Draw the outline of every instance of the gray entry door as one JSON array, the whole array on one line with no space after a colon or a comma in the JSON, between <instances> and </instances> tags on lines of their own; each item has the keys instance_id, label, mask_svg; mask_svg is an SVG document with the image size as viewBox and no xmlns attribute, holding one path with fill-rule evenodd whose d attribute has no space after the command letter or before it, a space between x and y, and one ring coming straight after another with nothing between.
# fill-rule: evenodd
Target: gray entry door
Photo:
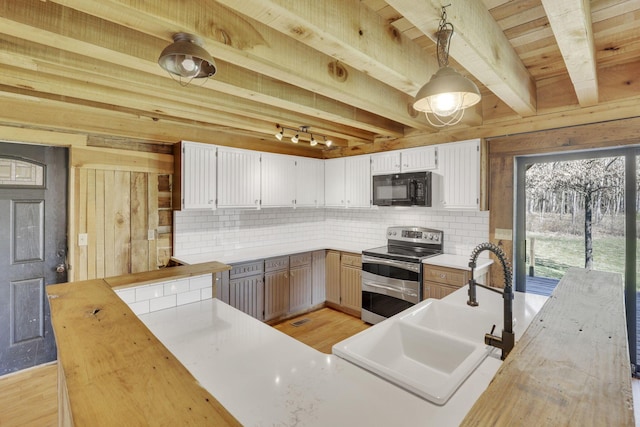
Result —
<instances>
[{"instance_id":1,"label":"gray entry door","mask_svg":"<svg viewBox=\"0 0 640 427\"><path fill-rule=\"evenodd\" d=\"M0 375L30 367L56 359L56 346L51 326L49 306L45 289L47 285L66 281L66 256L67 150L63 148L0 143Z\"/></svg>"}]
</instances>

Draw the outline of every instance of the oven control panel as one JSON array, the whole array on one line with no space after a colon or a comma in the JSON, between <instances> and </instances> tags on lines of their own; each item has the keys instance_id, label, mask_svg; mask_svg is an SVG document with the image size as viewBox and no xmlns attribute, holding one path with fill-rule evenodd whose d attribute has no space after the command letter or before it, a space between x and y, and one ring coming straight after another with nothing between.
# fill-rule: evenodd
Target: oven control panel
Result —
<instances>
[{"instance_id":1,"label":"oven control panel","mask_svg":"<svg viewBox=\"0 0 640 427\"><path fill-rule=\"evenodd\" d=\"M442 242L443 231L421 227L389 227L387 230L387 236L388 240L392 240L419 243L431 243L438 244Z\"/></svg>"}]
</instances>

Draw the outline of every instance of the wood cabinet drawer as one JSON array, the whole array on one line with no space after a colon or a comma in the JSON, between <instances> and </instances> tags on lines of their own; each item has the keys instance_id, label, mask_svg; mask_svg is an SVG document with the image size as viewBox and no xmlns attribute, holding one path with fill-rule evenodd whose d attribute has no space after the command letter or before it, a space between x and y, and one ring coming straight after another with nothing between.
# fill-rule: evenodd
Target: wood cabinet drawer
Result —
<instances>
[{"instance_id":1,"label":"wood cabinet drawer","mask_svg":"<svg viewBox=\"0 0 640 427\"><path fill-rule=\"evenodd\" d=\"M264 262L263 260L251 262L234 265L230 271L230 279L234 279L244 277L260 274L264 272Z\"/></svg>"},{"instance_id":2,"label":"wood cabinet drawer","mask_svg":"<svg viewBox=\"0 0 640 427\"><path fill-rule=\"evenodd\" d=\"M459 286L463 286L468 282L469 276L469 271L451 268L436 266L425 264L423 267L423 278L424 282L430 281L439 283Z\"/></svg>"},{"instance_id":3,"label":"wood cabinet drawer","mask_svg":"<svg viewBox=\"0 0 640 427\"><path fill-rule=\"evenodd\" d=\"M288 269L289 267L289 256L281 256L283 257L270 258L265 260L265 272L267 272Z\"/></svg>"},{"instance_id":4,"label":"wood cabinet drawer","mask_svg":"<svg viewBox=\"0 0 640 427\"><path fill-rule=\"evenodd\" d=\"M306 253L296 254L290 256L290 267L292 268L305 265L309 265L311 262L312 255L311 251Z\"/></svg>"},{"instance_id":5,"label":"wood cabinet drawer","mask_svg":"<svg viewBox=\"0 0 640 427\"><path fill-rule=\"evenodd\" d=\"M360 268L362 267L361 255L360 254L356 254L342 253L341 260L341 264L344 266L350 266Z\"/></svg>"},{"instance_id":6,"label":"wood cabinet drawer","mask_svg":"<svg viewBox=\"0 0 640 427\"><path fill-rule=\"evenodd\" d=\"M459 289L459 286L444 285L434 282L425 281L423 287L423 299L433 298L440 299L450 294Z\"/></svg>"}]
</instances>

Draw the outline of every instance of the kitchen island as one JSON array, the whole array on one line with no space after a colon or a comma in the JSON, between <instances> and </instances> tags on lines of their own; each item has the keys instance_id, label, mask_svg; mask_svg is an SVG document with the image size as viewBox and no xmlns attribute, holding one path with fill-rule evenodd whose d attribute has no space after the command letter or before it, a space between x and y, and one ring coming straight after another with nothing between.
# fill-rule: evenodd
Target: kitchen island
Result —
<instances>
[{"instance_id":1,"label":"kitchen island","mask_svg":"<svg viewBox=\"0 0 640 427\"><path fill-rule=\"evenodd\" d=\"M517 343L513 353L504 364L499 360L499 350L494 350L459 388L445 405L439 406L416 396L336 356L321 353L293 339L216 299L208 299L142 315L138 318L103 280L54 285L49 293L59 353L62 419L75 421L76 425L114 425L135 422L152 424L265 425L459 425L476 402L485 402L480 407L482 415L498 410L490 405L500 400L484 398L498 370L509 362L520 357ZM546 297L515 292L514 309L516 339L527 339L523 333L545 303ZM467 304L466 286L446 297L452 304ZM500 295L478 288L478 299L481 305ZM628 384L618 374L619 388L624 391ZM607 350L599 349L599 360L607 360ZM552 389L555 384L546 382L538 387ZM620 311L622 307L619 300L611 308ZM556 304L561 304L564 297L560 291ZM609 399L621 399L620 395L610 395Z\"/></svg>"}]
</instances>

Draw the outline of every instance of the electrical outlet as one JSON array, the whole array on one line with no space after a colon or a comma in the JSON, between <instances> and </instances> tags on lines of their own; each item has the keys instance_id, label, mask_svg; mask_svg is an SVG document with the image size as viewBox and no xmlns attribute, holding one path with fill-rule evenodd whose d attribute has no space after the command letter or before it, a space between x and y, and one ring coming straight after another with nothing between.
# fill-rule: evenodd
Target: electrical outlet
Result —
<instances>
[{"instance_id":1,"label":"electrical outlet","mask_svg":"<svg viewBox=\"0 0 640 427\"><path fill-rule=\"evenodd\" d=\"M512 240L512 229L504 229L496 228L495 231L494 235L495 239L500 240Z\"/></svg>"},{"instance_id":2,"label":"electrical outlet","mask_svg":"<svg viewBox=\"0 0 640 427\"><path fill-rule=\"evenodd\" d=\"M78 246L87 246L88 244L88 234L84 233L80 233L78 236Z\"/></svg>"},{"instance_id":3,"label":"electrical outlet","mask_svg":"<svg viewBox=\"0 0 640 427\"><path fill-rule=\"evenodd\" d=\"M151 241L155 240L155 230L153 229L149 229L148 232L148 240Z\"/></svg>"}]
</instances>

